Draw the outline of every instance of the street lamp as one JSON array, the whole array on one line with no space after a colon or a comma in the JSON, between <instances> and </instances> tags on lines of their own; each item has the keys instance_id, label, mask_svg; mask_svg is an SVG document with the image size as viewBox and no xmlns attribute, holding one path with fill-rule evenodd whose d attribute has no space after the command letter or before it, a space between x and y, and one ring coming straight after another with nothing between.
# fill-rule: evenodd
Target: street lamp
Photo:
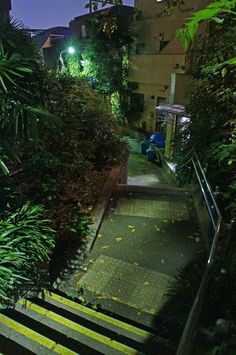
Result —
<instances>
[{"instance_id":1,"label":"street lamp","mask_svg":"<svg viewBox=\"0 0 236 355\"><path fill-rule=\"evenodd\" d=\"M73 55L75 52L75 48L71 46L70 46L65 50L61 51L59 57L59 61L61 64L61 70L64 70L65 68L65 64L63 58L63 56L61 56L65 53L70 53L68 54Z\"/></svg>"}]
</instances>

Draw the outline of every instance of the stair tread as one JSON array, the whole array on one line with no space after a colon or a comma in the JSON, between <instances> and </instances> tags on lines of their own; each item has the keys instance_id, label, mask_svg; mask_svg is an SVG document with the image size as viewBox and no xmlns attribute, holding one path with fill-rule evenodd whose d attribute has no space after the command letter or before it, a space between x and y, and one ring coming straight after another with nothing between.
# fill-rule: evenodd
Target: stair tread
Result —
<instances>
[{"instance_id":1,"label":"stair tread","mask_svg":"<svg viewBox=\"0 0 236 355\"><path fill-rule=\"evenodd\" d=\"M16 306L17 311L22 313L29 317L34 319L39 322L46 325L63 334L84 344L86 344L99 351L105 354L114 354L137 354L137 350L115 340L83 326L50 310L44 308L40 306L35 303L28 300L23 299L18 302Z\"/></svg>"},{"instance_id":2,"label":"stair tread","mask_svg":"<svg viewBox=\"0 0 236 355\"><path fill-rule=\"evenodd\" d=\"M127 337L130 333L136 336L137 339L140 338L140 340L144 341L154 336L154 334L141 328L135 326L107 315L101 312L92 309L75 302L57 294L49 291L44 291L44 300L55 305L65 309L70 310L73 312L77 311L78 312L89 319L94 318L96 322L100 322L101 324L105 324L110 327L119 332L125 333Z\"/></svg>"},{"instance_id":3,"label":"stair tread","mask_svg":"<svg viewBox=\"0 0 236 355\"><path fill-rule=\"evenodd\" d=\"M38 354L46 353L48 354L52 353L73 355L79 354L71 350L60 344L59 344L52 340L42 335L20 323L14 320L3 314L0 314L0 333L5 336L5 337L15 341L21 345L24 346L28 345L32 351L37 351Z\"/></svg>"}]
</instances>

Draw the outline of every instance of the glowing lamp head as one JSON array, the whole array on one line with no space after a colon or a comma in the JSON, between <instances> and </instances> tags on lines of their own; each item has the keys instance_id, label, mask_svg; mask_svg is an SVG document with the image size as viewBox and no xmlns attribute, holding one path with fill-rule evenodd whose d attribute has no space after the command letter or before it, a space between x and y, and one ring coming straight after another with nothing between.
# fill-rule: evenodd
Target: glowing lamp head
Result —
<instances>
[{"instance_id":1,"label":"glowing lamp head","mask_svg":"<svg viewBox=\"0 0 236 355\"><path fill-rule=\"evenodd\" d=\"M75 52L75 51L74 47L71 46L67 48L69 49L67 50L69 54L74 54Z\"/></svg>"}]
</instances>

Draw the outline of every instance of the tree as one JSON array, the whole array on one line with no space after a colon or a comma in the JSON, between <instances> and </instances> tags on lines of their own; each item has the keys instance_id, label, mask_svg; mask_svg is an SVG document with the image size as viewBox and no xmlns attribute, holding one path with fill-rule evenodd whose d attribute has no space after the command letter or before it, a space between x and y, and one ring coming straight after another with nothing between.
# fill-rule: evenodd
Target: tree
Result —
<instances>
[{"instance_id":1,"label":"tree","mask_svg":"<svg viewBox=\"0 0 236 355\"><path fill-rule=\"evenodd\" d=\"M186 161L186 156L194 147L203 164L209 181L213 189L223 216L223 221L216 251L215 262L211 271L211 276L201 318L201 326L211 331L214 336L206 341L204 349L198 349L198 353L233 354L235 347L235 330L236 318L235 305L236 285L235 281L236 269L236 245L234 237L235 227L230 231L229 227L236 217L236 121L235 116L236 108L235 91L236 69L234 56L236 43L235 13L233 9L236 1L224 0L211 3L206 8L195 13L184 28L178 32L188 53L189 62L188 72L196 81L190 96L190 103L187 108L191 115L191 121L184 134L176 144L176 159L178 163ZM227 333L225 329L220 330L218 326L214 326L219 318L227 320L225 324L231 329ZM178 177L182 180L185 170L184 165L179 164ZM205 25L205 32L200 36L197 30L202 21ZM221 274L222 267L226 270L225 275ZM190 289L195 289L193 283ZM222 331L221 337L217 332ZM197 344L200 344L199 338Z\"/></svg>"},{"instance_id":2,"label":"tree","mask_svg":"<svg viewBox=\"0 0 236 355\"><path fill-rule=\"evenodd\" d=\"M232 9L235 2L231 0L219 0L208 5L206 8L195 13L189 21L184 29L177 31L185 47L190 49L188 53L190 66L188 68L188 73L192 75L196 83L196 87L191 94L190 103L188 109L191 114L191 123L186 134L191 137L181 145L181 152L194 147L197 151L203 162L207 165L208 176L213 186L218 192L218 198L221 203L223 212L227 207L227 218L231 218L236 215L236 206L234 202L236 195L235 164L236 162L236 130L235 111L236 107L234 86L236 77L235 59L233 56L235 52L236 39L235 18L236 13ZM199 38L197 35L197 30L200 24L206 20L208 23L205 34Z\"/></svg>"},{"instance_id":3,"label":"tree","mask_svg":"<svg viewBox=\"0 0 236 355\"><path fill-rule=\"evenodd\" d=\"M97 15L92 17L88 22L89 36L89 40L82 55L83 71L84 76L88 77L96 89L109 96L116 93L118 94L120 103L120 115L124 117L127 104L127 100L129 91L128 74L128 53L134 38L134 33L130 14L126 18L122 11L120 8L114 10L110 9L102 12Z\"/></svg>"},{"instance_id":4,"label":"tree","mask_svg":"<svg viewBox=\"0 0 236 355\"><path fill-rule=\"evenodd\" d=\"M85 7L90 9L90 12L99 10L98 9L98 5L101 4L102 8L103 7L107 5L112 5L117 6L122 5L123 1L121 0L89 0L89 3L86 4Z\"/></svg>"},{"instance_id":5,"label":"tree","mask_svg":"<svg viewBox=\"0 0 236 355\"><path fill-rule=\"evenodd\" d=\"M46 111L44 103L45 99L43 90L44 72L39 55L33 45L31 40L19 25L15 22L4 21L0 23L0 123L1 127L0 140L0 162L2 170L6 175L9 172L5 162L9 158L15 160L19 156L14 148L19 148L19 140L36 139L37 135L37 125L41 118L49 115Z\"/></svg>"}]
</instances>

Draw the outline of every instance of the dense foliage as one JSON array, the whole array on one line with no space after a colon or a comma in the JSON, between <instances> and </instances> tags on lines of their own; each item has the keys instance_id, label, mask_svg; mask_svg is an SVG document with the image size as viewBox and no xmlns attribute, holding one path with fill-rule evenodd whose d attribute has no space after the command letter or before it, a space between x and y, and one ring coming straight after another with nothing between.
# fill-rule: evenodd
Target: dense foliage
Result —
<instances>
[{"instance_id":1,"label":"dense foliage","mask_svg":"<svg viewBox=\"0 0 236 355\"><path fill-rule=\"evenodd\" d=\"M36 138L37 127L39 120L47 116L44 103L43 82L44 73L39 56L27 34L22 31L16 22L12 25L7 21L5 22L0 22L0 122L1 128L0 139L1 137L0 152L1 166L5 173L8 173L8 169L5 164L7 157L16 160L19 155L19 141L23 142ZM46 122L42 119L41 123Z\"/></svg>"},{"instance_id":2,"label":"dense foliage","mask_svg":"<svg viewBox=\"0 0 236 355\"><path fill-rule=\"evenodd\" d=\"M118 122L114 119L105 99L92 91L89 85L64 73L58 76L48 71L34 47L30 38L17 23L0 22L0 118L1 130L0 161L1 165L0 186L1 199L0 204L0 247L1 259L0 272L3 277L0 286L0 302L17 296L21 285L30 285L41 277L40 271L42 265L50 258L52 282L63 267L71 248L76 248L86 241L91 210L104 183L108 169L122 158L124 150L124 144L119 137ZM55 243L52 237L55 228ZM38 205L44 204L45 209Z\"/></svg>"},{"instance_id":3,"label":"dense foliage","mask_svg":"<svg viewBox=\"0 0 236 355\"><path fill-rule=\"evenodd\" d=\"M207 166L207 175L215 191L223 213L225 212L225 220L229 220L236 216L235 195L236 191L235 180L236 146L236 128L235 113L236 109L235 92L235 82L236 72L235 65L229 61L235 50L236 43L235 38L235 14L221 14L222 22L220 26L217 22L211 22L205 42L201 37L201 49L196 42L197 52L193 47L190 51L190 63L194 65L189 68L189 73L195 78L195 87L191 93L188 111L191 112L191 122L184 138L180 144L180 152L183 157L187 151L195 148L203 164Z\"/></svg>"},{"instance_id":4,"label":"dense foliage","mask_svg":"<svg viewBox=\"0 0 236 355\"><path fill-rule=\"evenodd\" d=\"M95 88L100 92L108 96L115 95L118 97L118 104L115 110L116 116L124 117L127 113L130 90L130 86L128 80L128 53L134 38L134 31L132 23L132 14L125 15L120 7L115 9L103 11L91 17L87 23L88 33L88 39L86 43L86 47L82 54L82 75L88 78Z\"/></svg>"},{"instance_id":5,"label":"dense foliage","mask_svg":"<svg viewBox=\"0 0 236 355\"><path fill-rule=\"evenodd\" d=\"M215 262L212 270L207 293L204 303L200 321L202 335L197 338L196 345L196 353L219 354L233 354L235 349L236 303L235 305L236 246L233 237L235 232L236 202L236 123L235 119L236 105L235 87L236 71L234 56L235 55L236 41L235 13L233 9L233 2L224 0L211 3L208 7L194 14L184 30L180 30L179 33L186 47L190 45L188 55L188 72L195 80L190 96L190 103L187 108L191 116L190 124L177 139L175 147L175 159L178 163L178 178L181 184L191 181L191 176L187 160L195 149L204 167L208 179L214 191L223 216L223 222L220 234L220 241L216 251ZM198 259L194 264L181 271L176 283L169 292L170 299L167 305L169 314L167 326L171 323L173 327L178 324L178 314L181 309L181 321L183 326L186 320L196 293L196 282L199 286L202 268L206 264ZM205 32L196 35L199 24L205 20L210 21L205 24ZM175 334L177 342L181 332Z\"/></svg>"},{"instance_id":6,"label":"dense foliage","mask_svg":"<svg viewBox=\"0 0 236 355\"><path fill-rule=\"evenodd\" d=\"M10 212L4 214L0 220L0 303L0 307L7 303L10 299L10 295L16 297L16 289L18 295L29 287L33 282L39 285L43 276L47 270L46 262L48 261L54 246L54 232L49 226L49 221L43 218L44 209L39 205L32 206L29 203L24 205L14 213Z\"/></svg>"}]
</instances>

